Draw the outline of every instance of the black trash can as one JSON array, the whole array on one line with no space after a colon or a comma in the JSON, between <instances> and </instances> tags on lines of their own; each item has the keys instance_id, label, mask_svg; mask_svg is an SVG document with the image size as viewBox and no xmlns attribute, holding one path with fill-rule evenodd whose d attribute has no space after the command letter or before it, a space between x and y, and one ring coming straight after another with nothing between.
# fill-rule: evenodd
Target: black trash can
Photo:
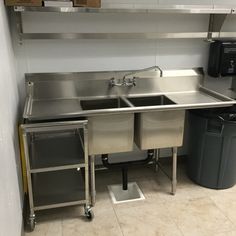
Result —
<instances>
[{"instance_id":1,"label":"black trash can","mask_svg":"<svg viewBox=\"0 0 236 236\"><path fill-rule=\"evenodd\" d=\"M232 187L236 184L236 112L232 114L232 108L227 110L223 109L196 110L190 111L189 117L190 129L190 133L189 137L190 141L189 150L189 154L187 168L188 175L193 181L202 186L215 189L224 189Z\"/></svg>"}]
</instances>

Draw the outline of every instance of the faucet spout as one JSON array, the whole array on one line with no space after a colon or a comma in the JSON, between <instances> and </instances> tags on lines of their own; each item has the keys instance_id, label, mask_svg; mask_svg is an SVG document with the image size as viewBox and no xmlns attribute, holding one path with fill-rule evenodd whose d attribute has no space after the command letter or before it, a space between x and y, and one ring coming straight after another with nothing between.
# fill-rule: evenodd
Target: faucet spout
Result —
<instances>
[{"instance_id":1,"label":"faucet spout","mask_svg":"<svg viewBox=\"0 0 236 236\"><path fill-rule=\"evenodd\" d=\"M140 72L150 71L151 70L155 69L156 72L158 70L160 73L160 77L163 77L163 70L158 66L151 66L153 67L144 68L146 69L137 70L133 72L129 73L125 75L124 74L123 80L127 79L125 78L133 75L134 75ZM138 78L134 76L133 78Z\"/></svg>"},{"instance_id":2,"label":"faucet spout","mask_svg":"<svg viewBox=\"0 0 236 236\"><path fill-rule=\"evenodd\" d=\"M163 77L163 70L158 66L154 66L153 70L154 68L155 70L158 69L160 73L160 77Z\"/></svg>"},{"instance_id":3,"label":"faucet spout","mask_svg":"<svg viewBox=\"0 0 236 236\"><path fill-rule=\"evenodd\" d=\"M117 80L115 78L111 78L110 81L110 87L116 87L114 86L121 87L132 87L136 86L136 79L139 77L135 76L135 75L140 72L143 72L153 70L157 71L158 70L160 74L160 77L163 77L163 70L158 66L155 66L151 67L139 70L134 71L130 73L128 73L123 76L123 80L121 82L121 79Z\"/></svg>"}]
</instances>

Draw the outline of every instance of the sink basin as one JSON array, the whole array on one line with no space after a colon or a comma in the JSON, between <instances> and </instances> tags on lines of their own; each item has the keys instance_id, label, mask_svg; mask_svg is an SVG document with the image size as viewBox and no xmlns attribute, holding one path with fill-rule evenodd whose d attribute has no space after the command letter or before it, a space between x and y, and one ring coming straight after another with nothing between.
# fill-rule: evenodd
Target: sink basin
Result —
<instances>
[{"instance_id":1,"label":"sink basin","mask_svg":"<svg viewBox=\"0 0 236 236\"><path fill-rule=\"evenodd\" d=\"M185 111L160 111L142 112L135 114L135 120L134 139L137 146L142 150L155 149L160 148L177 147L182 146L183 138L184 125L185 115ZM160 95L158 96L132 97L126 99L132 104L136 107L149 106L172 105L177 104L164 95Z\"/></svg>"},{"instance_id":2,"label":"sink basin","mask_svg":"<svg viewBox=\"0 0 236 236\"><path fill-rule=\"evenodd\" d=\"M137 107L140 106L151 106L166 105L170 105L175 104L174 102L164 95L159 95L161 96L155 96L141 97L137 97L127 98L133 105Z\"/></svg>"},{"instance_id":3,"label":"sink basin","mask_svg":"<svg viewBox=\"0 0 236 236\"><path fill-rule=\"evenodd\" d=\"M89 155L94 155L115 153L132 151L133 147L134 131L134 114L110 114L108 115L95 115L87 117L88 121L88 132L89 140L88 144L89 148ZM105 99L81 100L80 103L82 109L87 110L110 109L115 108L130 107L122 99L118 98L107 98Z\"/></svg>"},{"instance_id":4,"label":"sink basin","mask_svg":"<svg viewBox=\"0 0 236 236\"><path fill-rule=\"evenodd\" d=\"M142 150L154 149L163 148L177 147L182 146L183 141L183 137L185 117L185 110L178 110L176 111L163 111L147 112L139 113L135 115L135 127L134 131L135 133L134 137L136 145Z\"/></svg>"},{"instance_id":5,"label":"sink basin","mask_svg":"<svg viewBox=\"0 0 236 236\"><path fill-rule=\"evenodd\" d=\"M129 107L122 99L118 98L113 98L111 99L103 99L85 100L81 100L80 103L83 110L92 110L105 109L120 108L125 107Z\"/></svg>"}]
</instances>

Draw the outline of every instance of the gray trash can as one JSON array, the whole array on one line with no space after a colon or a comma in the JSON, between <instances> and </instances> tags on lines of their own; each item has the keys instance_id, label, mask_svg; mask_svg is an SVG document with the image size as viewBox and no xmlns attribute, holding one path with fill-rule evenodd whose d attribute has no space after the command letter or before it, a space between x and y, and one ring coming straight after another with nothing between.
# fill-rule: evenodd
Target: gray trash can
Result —
<instances>
[{"instance_id":1,"label":"gray trash can","mask_svg":"<svg viewBox=\"0 0 236 236\"><path fill-rule=\"evenodd\" d=\"M236 184L236 113L225 113L225 110L211 109L213 110L199 110L191 111L189 117L190 129L190 133L189 137L190 141L189 150L189 154L187 168L188 175L193 181L202 186L215 189L224 189L232 187Z\"/></svg>"}]
</instances>

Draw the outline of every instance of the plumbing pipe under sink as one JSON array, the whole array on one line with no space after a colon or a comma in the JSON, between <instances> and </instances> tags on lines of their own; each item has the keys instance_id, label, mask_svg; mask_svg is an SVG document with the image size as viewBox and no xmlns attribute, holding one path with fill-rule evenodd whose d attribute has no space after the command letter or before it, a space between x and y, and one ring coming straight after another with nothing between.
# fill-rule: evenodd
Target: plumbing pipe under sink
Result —
<instances>
[{"instance_id":1,"label":"plumbing pipe under sink","mask_svg":"<svg viewBox=\"0 0 236 236\"><path fill-rule=\"evenodd\" d=\"M108 154L104 154L101 156L102 162L104 166L105 167L109 169L112 168L121 168L122 170L122 178L123 190L128 190L128 168L133 166L136 165L143 165L147 164L151 161L153 160L154 156L154 150L148 150L147 158L143 160L133 161L122 162L116 163L109 163L109 156Z\"/></svg>"}]
</instances>

